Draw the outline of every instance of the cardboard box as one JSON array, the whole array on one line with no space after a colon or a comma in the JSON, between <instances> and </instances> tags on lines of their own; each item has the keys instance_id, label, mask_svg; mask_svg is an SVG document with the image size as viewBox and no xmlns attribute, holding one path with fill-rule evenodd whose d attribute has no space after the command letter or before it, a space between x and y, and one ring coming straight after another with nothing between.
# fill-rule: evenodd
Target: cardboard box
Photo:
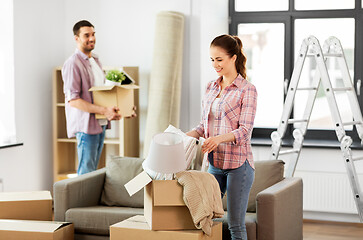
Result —
<instances>
[{"instance_id":1,"label":"cardboard box","mask_svg":"<svg viewBox=\"0 0 363 240\"><path fill-rule=\"evenodd\" d=\"M144 188L144 214L147 222L152 230L177 230L196 229L189 210L185 204L183 198L183 187L175 180L152 180L147 173L144 171L138 175L127 183L125 187L130 195L131 196L143 188Z\"/></svg>"},{"instance_id":2,"label":"cardboard box","mask_svg":"<svg viewBox=\"0 0 363 240\"><path fill-rule=\"evenodd\" d=\"M101 106L108 107L116 106L120 109L119 113L123 117L128 117L133 114L134 100L134 91L140 87L134 84L124 84L126 85L114 86L94 86L88 90L93 92L93 96L94 104ZM107 118L104 115L96 114L96 119L103 119Z\"/></svg>"},{"instance_id":3,"label":"cardboard box","mask_svg":"<svg viewBox=\"0 0 363 240\"><path fill-rule=\"evenodd\" d=\"M74 227L72 223L45 221L16 220L8 220L0 219L0 239L13 240L61 240L74 240Z\"/></svg>"},{"instance_id":4,"label":"cardboard box","mask_svg":"<svg viewBox=\"0 0 363 240\"><path fill-rule=\"evenodd\" d=\"M183 187L175 180L154 180L144 188L144 212L145 218L152 230L175 230L196 229L189 210L185 204L183 198Z\"/></svg>"},{"instance_id":5,"label":"cardboard box","mask_svg":"<svg viewBox=\"0 0 363 240\"><path fill-rule=\"evenodd\" d=\"M222 222L214 223L212 228L212 232L211 236L204 234L202 230L189 230L167 231L152 231L146 221L145 217L139 215L130 218L121 222L115 224L110 227L110 240L134 239L141 240L222 240Z\"/></svg>"},{"instance_id":6,"label":"cardboard box","mask_svg":"<svg viewBox=\"0 0 363 240\"><path fill-rule=\"evenodd\" d=\"M39 220L48 221L52 220L52 199L51 195L49 191L35 191L31 192L0 192L0 219L9 219L32 220Z\"/></svg>"}]
</instances>

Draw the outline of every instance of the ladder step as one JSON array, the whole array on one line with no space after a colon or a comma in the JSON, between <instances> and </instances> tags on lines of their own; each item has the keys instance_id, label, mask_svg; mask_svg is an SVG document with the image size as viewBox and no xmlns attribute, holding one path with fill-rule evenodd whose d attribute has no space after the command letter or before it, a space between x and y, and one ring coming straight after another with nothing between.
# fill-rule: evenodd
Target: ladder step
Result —
<instances>
[{"instance_id":1,"label":"ladder step","mask_svg":"<svg viewBox=\"0 0 363 240\"><path fill-rule=\"evenodd\" d=\"M352 122L348 122L342 123L343 126L347 126L351 125L362 124L362 122L360 121L350 121Z\"/></svg>"},{"instance_id":2,"label":"ladder step","mask_svg":"<svg viewBox=\"0 0 363 240\"><path fill-rule=\"evenodd\" d=\"M363 160L363 156L358 156L360 157L353 157L352 160L355 161Z\"/></svg>"},{"instance_id":3,"label":"ladder step","mask_svg":"<svg viewBox=\"0 0 363 240\"><path fill-rule=\"evenodd\" d=\"M295 89L297 90L317 90L317 88L315 87L304 87L300 88Z\"/></svg>"},{"instance_id":4,"label":"ladder step","mask_svg":"<svg viewBox=\"0 0 363 240\"><path fill-rule=\"evenodd\" d=\"M305 119L288 119L288 124L295 123L303 122L307 122L309 120Z\"/></svg>"},{"instance_id":5,"label":"ladder step","mask_svg":"<svg viewBox=\"0 0 363 240\"><path fill-rule=\"evenodd\" d=\"M329 53L324 54L325 57L343 57L343 54Z\"/></svg>"},{"instance_id":6,"label":"ladder step","mask_svg":"<svg viewBox=\"0 0 363 240\"><path fill-rule=\"evenodd\" d=\"M326 53L325 52L324 57L343 57L343 54L330 53ZM315 54L311 53L310 53L305 56L309 57L315 57Z\"/></svg>"},{"instance_id":7,"label":"ladder step","mask_svg":"<svg viewBox=\"0 0 363 240\"><path fill-rule=\"evenodd\" d=\"M299 151L299 149L290 149L292 150L287 150L281 151L280 150L279 155L282 155L294 153L298 153Z\"/></svg>"},{"instance_id":8,"label":"ladder step","mask_svg":"<svg viewBox=\"0 0 363 240\"><path fill-rule=\"evenodd\" d=\"M351 87L342 87L340 88L333 88L333 91L350 91L354 89Z\"/></svg>"}]
</instances>

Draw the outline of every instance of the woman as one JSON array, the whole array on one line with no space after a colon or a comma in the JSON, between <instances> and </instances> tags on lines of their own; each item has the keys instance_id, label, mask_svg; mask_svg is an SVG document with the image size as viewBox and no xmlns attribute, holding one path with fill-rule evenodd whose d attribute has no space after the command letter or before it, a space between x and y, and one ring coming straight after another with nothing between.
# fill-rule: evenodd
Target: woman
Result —
<instances>
[{"instance_id":1,"label":"woman","mask_svg":"<svg viewBox=\"0 0 363 240\"><path fill-rule=\"evenodd\" d=\"M245 224L245 216L247 208L249 194L254 178L254 165L250 142L256 110L257 98L256 87L246 80L246 58L242 50L242 41L236 36L222 35L215 38L210 45L210 53L212 64L219 77L217 80L209 82L202 103L202 120L200 124L191 131L186 134L196 138L202 137L206 138L202 148L203 153L208 153L209 167L208 172L214 175L220 186L222 197L227 192L228 224L231 235L233 240L240 239L247 239L247 234Z\"/></svg>"}]
</instances>

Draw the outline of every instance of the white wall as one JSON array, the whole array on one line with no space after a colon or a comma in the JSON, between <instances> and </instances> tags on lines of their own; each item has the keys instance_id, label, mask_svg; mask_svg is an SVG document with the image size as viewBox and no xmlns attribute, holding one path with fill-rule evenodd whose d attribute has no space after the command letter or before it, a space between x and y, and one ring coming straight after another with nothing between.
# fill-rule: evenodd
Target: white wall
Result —
<instances>
[{"instance_id":1,"label":"white wall","mask_svg":"<svg viewBox=\"0 0 363 240\"><path fill-rule=\"evenodd\" d=\"M14 42L15 84L15 112L17 132L17 139L25 145L0 150L0 176L3 180L4 191L32 190L51 189L52 185L52 110L51 106L52 82L52 70L64 57L63 23L64 19L64 3L60 1L34 0L14 0Z\"/></svg>"},{"instance_id":2,"label":"white wall","mask_svg":"<svg viewBox=\"0 0 363 240\"><path fill-rule=\"evenodd\" d=\"M307 182L311 179L304 179L303 176L310 177L318 175L320 181L316 182L317 187L306 184L304 186L304 198L308 198L309 201L304 202L304 219L312 219L332 221L351 222L359 222L359 218L357 214L357 210L354 201L353 193L349 184L348 177L342 153L339 149L313 148L302 148L294 176L303 177L303 181ZM253 146L253 153L256 160L268 160L270 155L270 146L263 147L261 146ZM325 179L332 175L343 176L345 185L344 188L337 187L333 184L322 185ZM362 177L363 171L363 161L355 163L356 168L360 185L363 186L363 181ZM289 166L290 160L287 154L278 158L285 162L285 169ZM321 190L326 194L323 196L331 196L331 199L316 199L322 194L316 190ZM353 156L363 156L363 151L353 150ZM326 203L323 210L316 210L317 206ZM333 208L338 206L340 209L334 212ZM343 209L349 209L345 214ZM310 202L316 202L315 206ZM340 197L343 193L345 197ZM310 210L312 207L314 211ZM339 186L343 184L342 182Z\"/></svg>"}]
</instances>

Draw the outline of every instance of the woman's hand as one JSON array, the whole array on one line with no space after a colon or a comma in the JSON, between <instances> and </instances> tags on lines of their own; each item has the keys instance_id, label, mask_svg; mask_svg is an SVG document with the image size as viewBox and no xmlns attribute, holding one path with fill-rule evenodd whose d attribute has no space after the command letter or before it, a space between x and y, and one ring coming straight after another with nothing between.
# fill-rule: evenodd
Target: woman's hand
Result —
<instances>
[{"instance_id":1,"label":"woman's hand","mask_svg":"<svg viewBox=\"0 0 363 240\"><path fill-rule=\"evenodd\" d=\"M202 152L205 153L209 153L215 149L216 149L218 145L222 142L219 136L214 136L216 137L210 137L205 140L203 145L202 146Z\"/></svg>"}]
</instances>

